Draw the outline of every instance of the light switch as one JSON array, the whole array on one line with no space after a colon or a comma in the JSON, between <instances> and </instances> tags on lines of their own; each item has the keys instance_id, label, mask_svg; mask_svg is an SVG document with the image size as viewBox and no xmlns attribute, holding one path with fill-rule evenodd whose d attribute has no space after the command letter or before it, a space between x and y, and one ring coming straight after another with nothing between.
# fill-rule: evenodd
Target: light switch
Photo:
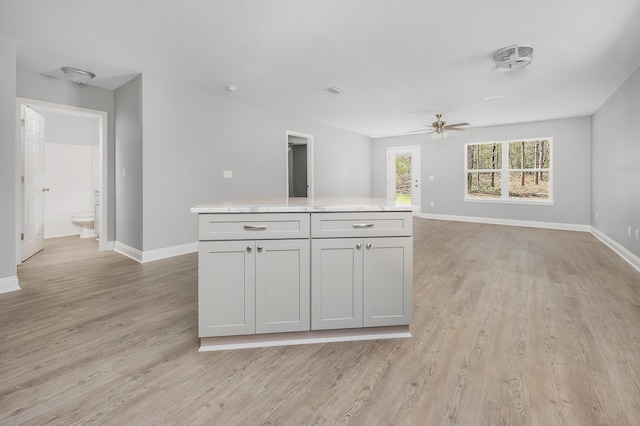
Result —
<instances>
[{"instance_id":1,"label":"light switch","mask_svg":"<svg viewBox=\"0 0 640 426\"><path fill-rule=\"evenodd\" d=\"M429 176L428 180L430 181L434 181L434 176Z\"/></svg>"},{"instance_id":2,"label":"light switch","mask_svg":"<svg viewBox=\"0 0 640 426\"><path fill-rule=\"evenodd\" d=\"M228 179L232 178L233 176L233 172L230 170L224 170L223 173L223 178Z\"/></svg>"}]
</instances>

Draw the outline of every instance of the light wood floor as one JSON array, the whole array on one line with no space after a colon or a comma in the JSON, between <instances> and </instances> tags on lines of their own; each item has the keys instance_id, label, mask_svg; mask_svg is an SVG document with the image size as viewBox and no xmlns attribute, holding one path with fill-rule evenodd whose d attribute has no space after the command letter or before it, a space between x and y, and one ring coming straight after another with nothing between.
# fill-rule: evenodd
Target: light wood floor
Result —
<instances>
[{"instance_id":1,"label":"light wood floor","mask_svg":"<svg viewBox=\"0 0 640 426\"><path fill-rule=\"evenodd\" d=\"M310 425L333 424L387 425L640 425L640 274L588 233L584 233L426 220L415 220L414 320L411 339L296 346L220 352L198 353L196 298L196 254L141 265L113 252L98 253L96 242L67 237L47 241L45 250L20 266L18 272L22 291L0 295L0 424L219 425Z\"/></svg>"}]
</instances>

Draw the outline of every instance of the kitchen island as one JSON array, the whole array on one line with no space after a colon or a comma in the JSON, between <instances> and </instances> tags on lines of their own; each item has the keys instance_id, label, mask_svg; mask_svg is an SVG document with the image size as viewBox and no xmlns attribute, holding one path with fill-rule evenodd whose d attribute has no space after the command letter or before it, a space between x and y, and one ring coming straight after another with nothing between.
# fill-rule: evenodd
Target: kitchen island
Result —
<instances>
[{"instance_id":1,"label":"kitchen island","mask_svg":"<svg viewBox=\"0 0 640 426\"><path fill-rule=\"evenodd\" d=\"M266 198L214 202L193 207L190 212L199 214L198 305L200 351L340 341L410 337L409 326L412 320L413 256L412 225L412 206L387 202L383 199L367 198L298 198L282 199Z\"/></svg>"}]
</instances>

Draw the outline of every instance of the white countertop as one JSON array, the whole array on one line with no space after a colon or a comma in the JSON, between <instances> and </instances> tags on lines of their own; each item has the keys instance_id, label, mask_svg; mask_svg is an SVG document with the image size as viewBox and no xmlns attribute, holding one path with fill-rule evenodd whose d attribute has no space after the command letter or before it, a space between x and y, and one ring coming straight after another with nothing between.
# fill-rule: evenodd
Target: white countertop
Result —
<instances>
[{"instance_id":1,"label":"white countertop","mask_svg":"<svg viewBox=\"0 0 640 426\"><path fill-rule=\"evenodd\" d=\"M368 212L385 211L409 211L416 210L417 206L392 202L379 198L354 198L348 197L342 198L326 197L304 198L279 198L257 198L235 199L216 201L196 206L191 208L191 213L284 213L323 212L345 212L364 211Z\"/></svg>"}]
</instances>

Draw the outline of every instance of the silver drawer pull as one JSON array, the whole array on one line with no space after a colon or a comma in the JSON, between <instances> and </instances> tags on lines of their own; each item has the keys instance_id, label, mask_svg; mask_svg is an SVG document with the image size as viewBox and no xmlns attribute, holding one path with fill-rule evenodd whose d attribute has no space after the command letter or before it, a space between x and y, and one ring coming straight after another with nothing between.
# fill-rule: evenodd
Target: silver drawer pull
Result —
<instances>
[{"instance_id":1,"label":"silver drawer pull","mask_svg":"<svg viewBox=\"0 0 640 426\"><path fill-rule=\"evenodd\" d=\"M244 225L244 229L247 230L266 230L268 226L264 225Z\"/></svg>"},{"instance_id":2,"label":"silver drawer pull","mask_svg":"<svg viewBox=\"0 0 640 426\"><path fill-rule=\"evenodd\" d=\"M369 228L374 226L374 224L372 223L362 223L360 224L352 224L353 228Z\"/></svg>"}]
</instances>

